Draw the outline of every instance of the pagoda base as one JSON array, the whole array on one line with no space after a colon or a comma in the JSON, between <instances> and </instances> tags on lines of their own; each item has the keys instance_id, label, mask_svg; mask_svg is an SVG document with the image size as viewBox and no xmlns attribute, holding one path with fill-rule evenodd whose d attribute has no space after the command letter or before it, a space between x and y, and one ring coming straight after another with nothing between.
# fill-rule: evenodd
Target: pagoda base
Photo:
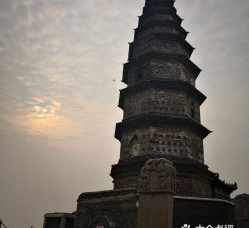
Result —
<instances>
[{"instance_id":1,"label":"pagoda base","mask_svg":"<svg viewBox=\"0 0 249 228\"><path fill-rule=\"evenodd\" d=\"M111 175L113 179L114 185L114 190L119 190L127 188L137 188L138 181L140 174L141 169L145 163L148 159L161 158L165 158L173 162L174 166L176 169L176 195L188 197L212 198L223 199L230 201L230 194L237 189L237 184L228 184L220 180L219 175L210 171L207 166L201 163L193 161L192 159L182 158L166 155L151 154L144 156L134 157L131 159L124 160L120 160L118 164L112 166Z\"/></svg>"},{"instance_id":2,"label":"pagoda base","mask_svg":"<svg viewBox=\"0 0 249 228\"><path fill-rule=\"evenodd\" d=\"M137 214L142 207L141 201L143 194L148 194L139 192L139 180L142 168L149 159L155 159L165 158L171 161L173 166L176 170L174 176L175 186L171 196L173 197L173 207L170 207L170 216L173 216L173 228L190 227L182 225L186 224L192 227L216 227L219 225L235 225L235 206L229 195L237 188L236 184L227 184L219 179L219 175L210 171L206 165L196 162L190 159L180 159L175 157L152 155L137 157L128 160L120 160L119 163L112 167L111 175L114 180L114 190L94 192L82 193L79 197L77 203L77 210L72 214L74 219L73 223L62 216L60 220L57 213L51 218L47 217L43 228L138 228L138 218L144 220ZM162 200L154 206L160 208L166 202ZM152 194L161 194L161 192L156 192ZM149 204L153 208L153 203ZM75 225L66 225L70 223ZM159 215L164 217L164 214Z\"/></svg>"},{"instance_id":3,"label":"pagoda base","mask_svg":"<svg viewBox=\"0 0 249 228\"><path fill-rule=\"evenodd\" d=\"M81 228L137 228L137 220L138 202L139 196L136 189L126 189L124 190L118 190L98 192L86 193L81 194L78 200L78 205L76 213L76 227ZM218 224L223 225L234 225L234 204L230 201L212 198L186 197L178 196L174 196L174 202L173 219L174 223L173 228L177 228L181 227L185 224L191 225L191 227L196 227L199 225L206 226L210 225L216 227Z\"/></svg>"}]
</instances>

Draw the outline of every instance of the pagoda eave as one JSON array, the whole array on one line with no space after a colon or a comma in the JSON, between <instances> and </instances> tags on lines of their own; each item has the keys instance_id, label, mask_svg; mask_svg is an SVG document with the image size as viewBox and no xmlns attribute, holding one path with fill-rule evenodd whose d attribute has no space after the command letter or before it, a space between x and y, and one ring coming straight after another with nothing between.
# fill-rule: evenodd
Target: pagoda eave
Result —
<instances>
[{"instance_id":1,"label":"pagoda eave","mask_svg":"<svg viewBox=\"0 0 249 228\"><path fill-rule=\"evenodd\" d=\"M143 13L144 17L146 17L157 14L161 14L166 15L164 14L169 14L173 16L179 20L183 20L178 14L177 16L177 11L175 7L163 6L165 7L160 7L160 10L157 6L157 8L153 7L149 8L150 7L147 6L143 7Z\"/></svg>"},{"instance_id":2,"label":"pagoda eave","mask_svg":"<svg viewBox=\"0 0 249 228\"><path fill-rule=\"evenodd\" d=\"M176 23L172 21L165 22L164 24L159 26L157 20L152 20L142 27L138 27L133 30L135 30L135 34L134 39L138 36L138 33L142 33L149 29L153 28L154 27L158 27L163 28L161 27L170 28L168 27L174 28L178 30L180 34L178 36L181 34L182 38L185 40L189 32L187 31L182 27Z\"/></svg>"},{"instance_id":3,"label":"pagoda eave","mask_svg":"<svg viewBox=\"0 0 249 228\"><path fill-rule=\"evenodd\" d=\"M179 43L182 47L182 48L186 50L188 58L190 58L195 48L184 39L178 35L169 33L157 33L153 34L153 33L148 36L147 35L147 39L151 39L160 40L162 43L171 41L175 41ZM132 53L132 51L137 43L141 41L138 40L136 41L129 42L129 52ZM139 56L138 58L140 58ZM131 55L132 57L132 54Z\"/></svg>"},{"instance_id":4,"label":"pagoda eave","mask_svg":"<svg viewBox=\"0 0 249 228\"><path fill-rule=\"evenodd\" d=\"M179 80L173 80L161 79L157 78L157 79L150 80L146 80L132 86L127 87L121 90L120 91L120 95L118 107L123 108L124 102L124 98L129 94L134 94L150 88L171 89L180 91L184 91L189 94L192 95L198 99L200 105L206 100L206 96L193 86L186 82Z\"/></svg>"},{"instance_id":5,"label":"pagoda eave","mask_svg":"<svg viewBox=\"0 0 249 228\"><path fill-rule=\"evenodd\" d=\"M192 129L198 133L203 140L207 135L211 133L211 131L206 128L198 122L194 120L190 117L186 115L179 115L165 114L152 112L148 112L125 119L123 121L116 124L115 137L117 139L120 141L122 137L124 131L131 129L141 128L146 127L154 126L155 127L160 127L164 125L180 126L181 127Z\"/></svg>"},{"instance_id":6,"label":"pagoda eave","mask_svg":"<svg viewBox=\"0 0 249 228\"><path fill-rule=\"evenodd\" d=\"M189 57L191 56L195 48L188 42L184 39L175 34L164 34L160 33L155 35L158 39L163 39L161 40L166 41L171 40L179 42L184 48L188 51Z\"/></svg>"},{"instance_id":7,"label":"pagoda eave","mask_svg":"<svg viewBox=\"0 0 249 228\"><path fill-rule=\"evenodd\" d=\"M130 64L137 64L155 59L163 60L168 61L172 60L173 61L178 61L186 66L186 69L187 67L189 71L193 73L193 78L196 79L199 75L201 71L201 69L189 59L187 58L185 58L181 55L176 55L164 54L153 51L151 51L139 57L141 58L131 61L133 62L128 62L124 63L123 72L122 82L127 84L128 80L127 81L127 76L128 72L127 69Z\"/></svg>"},{"instance_id":8,"label":"pagoda eave","mask_svg":"<svg viewBox=\"0 0 249 228\"><path fill-rule=\"evenodd\" d=\"M156 15L153 15L153 12L146 12L146 16L144 15L142 15L138 17L139 19L139 26L143 27L147 22L146 23L143 21L145 17L147 19ZM183 24L182 23L183 19L176 14L173 13L175 12L170 11L174 14L170 15L175 19L173 20L168 20L170 19L163 20L163 23L167 22L174 21L179 25ZM162 15L164 15L164 13L161 14ZM159 14L160 16L160 12ZM160 22L162 22L161 20Z\"/></svg>"}]
</instances>

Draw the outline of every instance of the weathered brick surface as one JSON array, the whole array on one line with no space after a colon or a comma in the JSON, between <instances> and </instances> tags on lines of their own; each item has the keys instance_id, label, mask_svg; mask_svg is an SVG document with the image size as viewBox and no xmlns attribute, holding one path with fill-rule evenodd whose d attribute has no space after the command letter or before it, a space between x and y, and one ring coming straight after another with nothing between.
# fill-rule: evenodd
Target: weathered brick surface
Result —
<instances>
[{"instance_id":1,"label":"weathered brick surface","mask_svg":"<svg viewBox=\"0 0 249 228\"><path fill-rule=\"evenodd\" d=\"M154 27L151 27L142 32L138 32L138 34L136 38L138 39L142 39L147 37L148 35L153 34L163 33L164 34L171 34L178 35L182 37L182 34L180 30L174 27L157 26L152 26Z\"/></svg>"},{"instance_id":2,"label":"weathered brick surface","mask_svg":"<svg viewBox=\"0 0 249 228\"><path fill-rule=\"evenodd\" d=\"M149 16L145 18L141 18L140 23L139 23L141 27L142 27L147 24L152 22L153 21L159 21L159 23L163 23L169 21L174 21L175 19L172 15L156 14Z\"/></svg>"},{"instance_id":3,"label":"weathered brick surface","mask_svg":"<svg viewBox=\"0 0 249 228\"><path fill-rule=\"evenodd\" d=\"M183 64L178 62L170 62L154 60L150 62L151 70L151 76L157 78L173 79L177 80L181 80L189 83L194 86L195 84L195 80L193 76Z\"/></svg>"},{"instance_id":4,"label":"weathered brick surface","mask_svg":"<svg viewBox=\"0 0 249 228\"><path fill-rule=\"evenodd\" d=\"M152 59L148 62L146 62L138 64L129 64L127 67L127 77L128 81L127 84L129 85L133 85L137 83L142 80L146 80L158 78L172 80L180 80L188 83L194 86L195 86L195 78L194 76L183 63L172 60L166 60Z\"/></svg>"},{"instance_id":5,"label":"weathered brick surface","mask_svg":"<svg viewBox=\"0 0 249 228\"><path fill-rule=\"evenodd\" d=\"M164 54L181 55L186 58L189 58L190 56L189 54L179 42L171 40L165 41L167 40L160 40L152 38L150 38L150 40L145 39L141 42L139 42L135 43L132 49L130 49L131 56L131 60L134 60L138 58L143 55L153 52L159 53L160 54Z\"/></svg>"}]
</instances>

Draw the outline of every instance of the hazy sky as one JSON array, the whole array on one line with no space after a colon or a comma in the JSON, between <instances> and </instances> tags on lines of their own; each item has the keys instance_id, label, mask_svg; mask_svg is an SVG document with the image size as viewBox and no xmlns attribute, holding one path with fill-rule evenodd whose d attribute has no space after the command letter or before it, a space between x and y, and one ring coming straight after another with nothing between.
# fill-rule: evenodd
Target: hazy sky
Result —
<instances>
[{"instance_id":1,"label":"hazy sky","mask_svg":"<svg viewBox=\"0 0 249 228\"><path fill-rule=\"evenodd\" d=\"M137 25L137 16L141 14L144 0L0 0L0 141L1 145L0 174L0 218L11 228L27 228L32 224L36 227L41 227L44 213L58 211L74 211L77 198L81 192L111 189L110 166L118 161L119 153L119 142L113 138L115 123L122 118L122 112L117 108L119 89L125 86L121 83L122 65L127 60L128 44L133 38L133 30ZM187 39L196 49L192 57L193 61L203 69L197 83L198 88L207 95L208 99L202 107L202 120L204 125L214 131L205 141L205 161L213 171L220 173L221 177L231 182L237 181L240 189L236 193L249 192L249 74L249 0L177 0L178 14L185 19L182 26L191 32Z\"/></svg>"}]
</instances>

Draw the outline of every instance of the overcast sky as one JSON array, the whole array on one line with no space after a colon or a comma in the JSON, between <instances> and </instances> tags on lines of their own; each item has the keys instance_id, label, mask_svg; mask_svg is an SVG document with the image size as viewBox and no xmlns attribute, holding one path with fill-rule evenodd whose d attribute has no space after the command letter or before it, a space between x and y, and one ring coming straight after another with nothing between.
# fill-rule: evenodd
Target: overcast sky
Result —
<instances>
[{"instance_id":1,"label":"overcast sky","mask_svg":"<svg viewBox=\"0 0 249 228\"><path fill-rule=\"evenodd\" d=\"M111 189L110 166L119 160L119 142L114 139L114 131L115 123L122 118L122 112L117 108L119 89L125 86L121 83L122 65L127 60L128 44L133 38L133 30L137 25L137 16L141 14L144 0L0 0L0 141L1 145L0 174L0 218L11 228L27 228L32 224L36 227L41 227L44 212L65 211L71 212L75 210L77 197L81 192ZM238 181L239 189L236 193L249 192L249 74L249 0L179 0L175 3L180 16L184 18L183 27L190 32L188 40L196 49L191 59L203 70L198 80L197 87L209 97L202 107L202 120L204 125L214 131L205 141L205 161L212 171L219 172L222 178L230 182Z\"/></svg>"}]
</instances>

